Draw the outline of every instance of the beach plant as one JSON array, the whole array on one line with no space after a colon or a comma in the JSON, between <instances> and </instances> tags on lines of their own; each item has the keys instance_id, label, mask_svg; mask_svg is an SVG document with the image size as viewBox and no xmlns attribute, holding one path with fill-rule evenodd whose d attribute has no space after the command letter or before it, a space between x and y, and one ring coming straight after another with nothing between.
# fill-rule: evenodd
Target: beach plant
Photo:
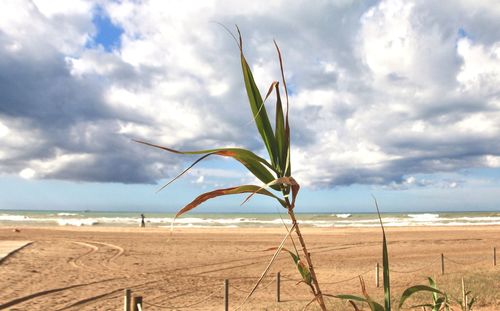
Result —
<instances>
[{"instance_id":1,"label":"beach plant","mask_svg":"<svg viewBox=\"0 0 500 311\"><path fill-rule=\"evenodd\" d=\"M432 302L429 304L423 304L410 307L413 308L422 307L426 311L428 307L431 311L449 311L451 307L450 305L450 301L446 292L440 291L440 293L436 292L432 292ZM437 290L439 290L436 283L434 279L428 276L429 286Z\"/></svg>"},{"instance_id":2,"label":"beach plant","mask_svg":"<svg viewBox=\"0 0 500 311\"><path fill-rule=\"evenodd\" d=\"M464 279L462 277L462 284L461 288L462 298L460 299L452 298L445 292L439 289L434 279L428 276L429 285L416 285L406 288L400 297L398 306L396 310L401 309L406 301L415 294L421 292L432 293L432 298L431 303L425 304L413 305L408 308L414 309L419 308L426 311L428 307L430 311L455 311L457 306L462 311L472 311L473 306L477 298L476 296L472 296L471 291L466 291ZM390 274L387 241L384 228L377 201L374 196L374 201L380 223L383 238L382 243L384 298L384 305L373 300L367 292L363 278L360 276L360 283L363 297L359 296L342 294L340 295L333 295L325 294L325 296L343 299L349 301L355 311L361 310L356 303L362 302L367 304L371 311L391 311L392 307L390 285Z\"/></svg>"},{"instance_id":3,"label":"beach plant","mask_svg":"<svg viewBox=\"0 0 500 311\"><path fill-rule=\"evenodd\" d=\"M450 300L447 293L443 291L438 288L436 283L433 278L429 277L428 276L429 286L436 290L432 292L432 298L431 303L427 304L422 304L410 306L409 308L421 308L425 311L428 307L432 311L448 311L452 310ZM414 293L410 293L405 299L400 301L399 309L402 307L406 299L410 297Z\"/></svg>"},{"instance_id":4,"label":"beach plant","mask_svg":"<svg viewBox=\"0 0 500 311\"><path fill-rule=\"evenodd\" d=\"M204 202L215 197L245 193L249 194L242 204L246 202L256 194L270 197L276 200L287 212L292 224L285 238L291 237L293 231L300 242L301 254L293 242L294 252L287 250L291 255L303 280L309 287L321 309L326 310L323 295L315 273L313 264L294 212L295 204L300 187L292 175L290 152L290 129L288 116L289 108L289 97L284 73L282 56L278 44L274 41L277 52L280 68L282 85L285 95L286 105L284 109L281 94L279 81L272 82L265 97L263 98L256 84L250 67L243 53L243 43L240 31L237 26L238 38L233 35L239 49L244 83L254 121L268 155L268 160L261 157L249 150L241 148L220 148L192 151L181 151L144 141L136 140L137 142L172 153L188 155L203 155L186 169L164 186L160 190L179 178L195 165L210 156L219 156L231 158L239 162L264 184L260 185L243 185L210 191L200 195L177 212L174 219L192 210ZM273 92L276 98L274 129L271 124L264 103ZM276 257L283 248L284 240L276 251L271 261L251 293L255 290Z\"/></svg>"},{"instance_id":5,"label":"beach plant","mask_svg":"<svg viewBox=\"0 0 500 311\"><path fill-rule=\"evenodd\" d=\"M363 296L349 295L344 294L338 295L333 295L325 294L328 296L341 299L348 300L354 309L355 311L360 310L356 303L358 302L366 303L369 307L371 311L392 311L391 290L390 277L389 260L386 236L377 201L374 197L374 201L381 227L383 240L382 241L383 276L384 300L383 305L372 299L366 290L363 278L360 275L360 283ZM435 301L441 301L440 297L434 295L440 295L446 297L444 293L439 290L431 278L432 282L430 286L424 285L418 285L412 286L404 290L400 298L397 310L402 307L406 300L416 293L421 292L429 292L433 294L434 306L438 305ZM432 311L443 310L439 308ZM423 307L421 306L412 306L415 307ZM442 302L439 306L443 305Z\"/></svg>"},{"instance_id":6,"label":"beach plant","mask_svg":"<svg viewBox=\"0 0 500 311\"><path fill-rule=\"evenodd\" d=\"M462 298L460 299L455 299L455 301L459 306L462 311L472 311L477 298L477 296L472 296L472 295L471 291L467 291L465 285L464 279L462 278L461 282L461 286Z\"/></svg>"},{"instance_id":7,"label":"beach plant","mask_svg":"<svg viewBox=\"0 0 500 311\"><path fill-rule=\"evenodd\" d=\"M411 309L420 308L425 311L429 308L430 311L455 311L457 307L462 311L472 311L473 306L476 301L477 297L471 295L471 291L466 290L463 277L461 291L462 295L462 299L452 298L446 292L439 289L433 278L428 277L429 285L416 285L406 288L400 297L398 306L396 310L401 309L407 300L416 293L426 292L432 294L432 298L431 303L415 305L410 306ZM383 248L382 252L383 262L384 301L383 305L373 300L367 292L363 278L360 276L360 283L363 296L347 295L343 294L339 295L333 295L325 294L325 296L343 299L349 301L355 311L361 310L356 303L362 302L367 304L371 311L391 311L392 307L390 285L390 276L389 261L387 243L385 232L377 201L374 197L375 205L380 223L383 239L382 244Z\"/></svg>"},{"instance_id":8,"label":"beach plant","mask_svg":"<svg viewBox=\"0 0 500 311\"><path fill-rule=\"evenodd\" d=\"M465 283L463 277L461 287L462 298L450 298L448 294L438 288L436 283L432 277L428 277L429 285L437 291L432 292L432 303L428 304L413 305L409 308L421 308L426 311L428 307L430 311L453 311L457 310L466 311L472 311L477 298L476 296L472 297L471 291L467 291L465 287ZM401 301L399 308L403 305L404 301ZM409 298L410 294L407 298Z\"/></svg>"}]
</instances>

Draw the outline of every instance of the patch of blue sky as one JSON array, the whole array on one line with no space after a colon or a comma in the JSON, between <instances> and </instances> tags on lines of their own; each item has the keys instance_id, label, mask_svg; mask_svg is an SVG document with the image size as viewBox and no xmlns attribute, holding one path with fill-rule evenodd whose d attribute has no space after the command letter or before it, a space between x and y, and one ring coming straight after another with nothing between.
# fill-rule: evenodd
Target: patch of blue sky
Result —
<instances>
[{"instance_id":1,"label":"patch of blue sky","mask_svg":"<svg viewBox=\"0 0 500 311\"><path fill-rule=\"evenodd\" d=\"M464 38L468 38L470 37L468 33L463 28L459 28L457 32L458 38L460 39Z\"/></svg>"},{"instance_id":2,"label":"patch of blue sky","mask_svg":"<svg viewBox=\"0 0 500 311\"><path fill-rule=\"evenodd\" d=\"M500 187L500 168L470 168L462 171L462 173L467 180L482 180L485 187Z\"/></svg>"},{"instance_id":3,"label":"patch of blue sky","mask_svg":"<svg viewBox=\"0 0 500 311\"><path fill-rule=\"evenodd\" d=\"M213 185L194 184L187 178L180 179L159 193L155 192L166 180L159 181L159 185L127 185L115 183L83 183L55 180L26 180L16 176L3 176L0 180L0 188L3 189L0 199L0 209L71 210L164 212L175 212L190 202L201 193L217 188ZM409 212L413 213L443 211L498 211L498 187L500 183L497 179L493 186L466 182L462 186L454 188L429 187L414 187L403 191L368 185L353 185L321 190L302 187L296 203L296 211L300 213L344 213L375 212L372 194L377 198L382 212ZM275 213L282 208L271 198L256 196L244 205L240 206L246 195L235 195L233 196L219 197L204 203L191 212L196 213ZM482 170L477 174L481 176L493 174Z\"/></svg>"},{"instance_id":4,"label":"patch of blue sky","mask_svg":"<svg viewBox=\"0 0 500 311\"><path fill-rule=\"evenodd\" d=\"M97 46L102 46L106 52L110 52L114 50L119 49L121 45L121 36L125 30L118 25L114 24L106 13L101 9L96 9L92 20L94 25L96 29L96 33L88 43L87 41L87 48L93 48Z\"/></svg>"}]
</instances>

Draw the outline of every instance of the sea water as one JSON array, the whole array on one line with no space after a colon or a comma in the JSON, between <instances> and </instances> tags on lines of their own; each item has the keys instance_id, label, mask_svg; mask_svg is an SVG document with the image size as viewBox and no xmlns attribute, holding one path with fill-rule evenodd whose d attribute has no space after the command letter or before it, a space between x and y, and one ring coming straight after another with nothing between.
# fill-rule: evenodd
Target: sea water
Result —
<instances>
[{"instance_id":1,"label":"sea water","mask_svg":"<svg viewBox=\"0 0 500 311\"><path fill-rule=\"evenodd\" d=\"M118 226L129 227L140 226L141 219L140 214L144 213L147 226L162 227L169 227L174 218L174 213L120 212L70 211L38 211L0 210L0 226ZM426 213L385 213L381 215L385 226L463 226L486 225L500 225L500 212L430 212ZM175 226L196 228L219 227L235 228L240 227L276 227L283 226L283 223L291 224L286 213L280 214L226 214L222 213L206 214L190 213L175 220ZM379 221L375 213L312 213L302 214L298 213L297 217L302 226L327 228L340 227L379 227Z\"/></svg>"}]
</instances>

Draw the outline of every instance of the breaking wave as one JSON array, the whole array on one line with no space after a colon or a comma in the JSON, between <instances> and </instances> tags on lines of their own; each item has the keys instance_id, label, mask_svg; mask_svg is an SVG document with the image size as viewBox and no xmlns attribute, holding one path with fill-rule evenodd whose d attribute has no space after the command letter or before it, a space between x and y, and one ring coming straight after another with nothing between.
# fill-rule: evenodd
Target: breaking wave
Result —
<instances>
[{"instance_id":1,"label":"breaking wave","mask_svg":"<svg viewBox=\"0 0 500 311\"><path fill-rule=\"evenodd\" d=\"M99 216L99 212L91 215L84 213L48 213L39 212L33 213L12 212L0 214L0 224L9 225L16 225L37 226L41 225L50 226L139 226L141 221L137 214L127 213L106 213L106 216ZM500 225L500 214L490 213L453 213L440 214L436 213L404 214L397 214L383 215L384 226L463 226L486 225ZM229 228L244 227L277 227L285 224L290 225L291 221L284 216L282 220L279 215L261 214L252 214L239 217L227 214L211 214L206 216L196 215L175 219L175 227L197 228L202 227L225 227ZM349 214L311 214L299 216L299 223L304 226L324 228L343 227L376 227L380 225L376 214ZM160 227L168 227L174 219L171 214L167 215L155 214L155 216L146 217L147 226Z\"/></svg>"}]
</instances>

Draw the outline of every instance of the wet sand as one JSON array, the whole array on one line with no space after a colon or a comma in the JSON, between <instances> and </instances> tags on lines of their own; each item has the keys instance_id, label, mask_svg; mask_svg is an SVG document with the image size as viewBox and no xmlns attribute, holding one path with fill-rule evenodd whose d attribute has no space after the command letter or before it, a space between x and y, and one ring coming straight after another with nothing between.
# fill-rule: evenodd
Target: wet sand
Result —
<instances>
[{"instance_id":1,"label":"wet sand","mask_svg":"<svg viewBox=\"0 0 500 311\"><path fill-rule=\"evenodd\" d=\"M0 309L21 310L123 310L123 289L132 289L133 293L144 297L144 310L223 310L223 280L230 279L230 310L239 306L268 263L274 252L265 250L279 245L286 233L283 228L176 229L172 237L168 229L151 228L53 227L49 228L21 228L20 232L13 232L12 228L0 228L0 240L9 241L29 240L34 242L9 257L0 266ZM460 278L464 276L471 290L479 294L477 310L500 310L500 256L498 266L493 266L493 247L497 245L500 253L500 226L462 227L387 228L393 295L398 298L402 290L410 285L425 284L427 276L435 277L442 288L455 295L459 295ZM330 294L361 294L358 275L363 276L370 294L380 300L384 289L375 287L375 264L381 261L381 236L379 228L302 228L303 232L314 262L323 291ZM240 310L301 310L311 298L307 285L299 283L300 277L289 255L282 252L253 296ZM281 303L275 303L275 274L281 272ZM352 310L347 303L328 298L330 306L336 310ZM441 276L441 253L445 254L445 275ZM293 250L293 246L288 240L286 247ZM317 309L313 306L307 310Z\"/></svg>"}]
</instances>

